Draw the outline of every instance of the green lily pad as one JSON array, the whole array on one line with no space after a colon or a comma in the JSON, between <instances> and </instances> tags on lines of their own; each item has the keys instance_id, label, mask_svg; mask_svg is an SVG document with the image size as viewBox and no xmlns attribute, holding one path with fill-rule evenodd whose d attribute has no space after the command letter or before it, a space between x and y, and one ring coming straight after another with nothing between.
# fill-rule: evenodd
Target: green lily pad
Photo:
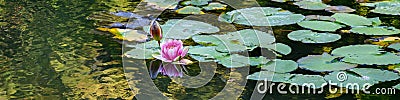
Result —
<instances>
[{"instance_id":1,"label":"green lily pad","mask_svg":"<svg viewBox=\"0 0 400 100\"><path fill-rule=\"evenodd\" d=\"M244 40L244 45L249 46L249 47L252 46L260 46L260 44L271 44L275 42L275 37L271 34L256 30L250 29L247 29L243 30L237 31L243 39ZM233 34L238 34L236 33L230 33Z\"/></svg>"},{"instance_id":2,"label":"green lily pad","mask_svg":"<svg viewBox=\"0 0 400 100\"><path fill-rule=\"evenodd\" d=\"M286 55L290 54L292 50L291 47L285 44L281 43L275 43L271 44L261 44L260 48L261 47L262 48L266 48L268 49L284 55Z\"/></svg>"},{"instance_id":3,"label":"green lily pad","mask_svg":"<svg viewBox=\"0 0 400 100\"><path fill-rule=\"evenodd\" d=\"M379 17L374 17L376 18L368 18L372 23L373 26L378 26L382 24L381 19L380 21Z\"/></svg>"},{"instance_id":4,"label":"green lily pad","mask_svg":"<svg viewBox=\"0 0 400 100\"><path fill-rule=\"evenodd\" d=\"M388 48L390 48L394 49L398 51L400 51L400 43L395 43L388 46Z\"/></svg>"},{"instance_id":5,"label":"green lily pad","mask_svg":"<svg viewBox=\"0 0 400 100\"><path fill-rule=\"evenodd\" d=\"M147 2L148 5L153 5L161 9L175 9L177 6L179 2L180 1L174 0L143 0L143 2Z\"/></svg>"},{"instance_id":6,"label":"green lily pad","mask_svg":"<svg viewBox=\"0 0 400 100\"><path fill-rule=\"evenodd\" d=\"M200 6L208 4L208 2L211 2L213 0L192 0L189 2L193 5Z\"/></svg>"},{"instance_id":7,"label":"green lily pad","mask_svg":"<svg viewBox=\"0 0 400 100\"><path fill-rule=\"evenodd\" d=\"M362 76L368 76L363 78L367 78L375 80L379 82L382 82L396 80L400 78L400 76L398 74L391 71L378 69L366 68L356 68L349 70L352 71Z\"/></svg>"},{"instance_id":8,"label":"green lily pad","mask_svg":"<svg viewBox=\"0 0 400 100\"><path fill-rule=\"evenodd\" d=\"M365 17L364 17L357 15L353 14L341 13L336 13L333 15L331 16L337 20L335 21L337 21L344 24L351 26L357 26L368 25L372 25L372 22Z\"/></svg>"},{"instance_id":9,"label":"green lily pad","mask_svg":"<svg viewBox=\"0 0 400 100\"><path fill-rule=\"evenodd\" d=\"M201 8L192 6L186 6L177 10L175 11L179 14L203 14L205 13L201 11Z\"/></svg>"},{"instance_id":10,"label":"green lily pad","mask_svg":"<svg viewBox=\"0 0 400 100\"><path fill-rule=\"evenodd\" d=\"M334 84L329 84L331 85L335 85L339 87L343 87L349 89L356 90L360 90L364 89L363 85L368 84L373 85L377 83L377 82L371 79L354 74L353 73L355 72L349 71L336 71L329 74L330 75L325 75L324 78L327 81L331 83L336 83ZM341 84L343 85L340 85Z\"/></svg>"},{"instance_id":11,"label":"green lily pad","mask_svg":"<svg viewBox=\"0 0 400 100\"><path fill-rule=\"evenodd\" d=\"M163 25L161 25L163 33L163 37L165 38L176 39L188 39L193 35L199 34L202 33L215 33L219 31L219 28L215 27L210 24L198 21L191 20L177 19L170 19ZM144 29L148 34L149 32L149 26L144 27Z\"/></svg>"},{"instance_id":12,"label":"green lily pad","mask_svg":"<svg viewBox=\"0 0 400 100\"><path fill-rule=\"evenodd\" d=\"M201 46L194 46L190 47L188 52L189 54L202 56L206 58L212 58L210 59L220 58L225 56L229 54L225 53L223 53L216 51L215 46L209 46L205 47Z\"/></svg>"},{"instance_id":13,"label":"green lily pad","mask_svg":"<svg viewBox=\"0 0 400 100\"><path fill-rule=\"evenodd\" d=\"M247 79L252 80L272 80L272 82L286 82L288 79L292 77L292 75L288 73L276 73L269 71L259 71L261 72L256 72L252 74L247 76Z\"/></svg>"},{"instance_id":14,"label":"green lily pad","mask_svg":"<svg viewBox=\"0 0 400 100\"><path fill-rule=\"evenodd\" d=\"M327 33L321 33L313 32L310 30L297 30L292 32L287 35L289 39L293 40L294 41L300 41L304 43L325 43L334 42L340 39L341 37L341 36L337 34Z\"/></svg>"},{"instance_id":15,"label":"green lily pad","mask_svg":"<svg viewBox=\"0 0 400 100\"><path fill-rule=\"evenodd\" d=\"M342 26L338 24L330 22L322 21L303 21L296 24L300 25L302 27L314 30L323 31L336 31L338 29L342 28Z\"/></svg>"},{"instance_id":16,"label":"green lily pad","mask_svg":"<svg viewBox=\"0 0 400 100\"><path fill-rule=\"evenodd\" d=\"M207 6L203 7L203 9L208 10L225 10L227 6L228 5L220 4L222 3L212 2L214 3L209 3Z\"/></svg>"},{"instance_id":17,"label":"green lily pad","mask_svg":"<svg viewBox=\"0 0 400 100\"><path fill-rule=\"evenodd\" d=\"M382 14L393 15L400 15L400 5L398 6L392 6L378 7L374 8L376 9L371 10L371 12Z\"/></svg>"},{"instance_id":18,"label":"green lily pad","mask_svg":"<svg viewBox=\"0 0 400 100\"><path fill-rule=\"evenodd\" d=\"M294 5L296 5L300 7L301 8L311 10L323 10L329 6L321 2L306 1L298 1L300 2L295 2Z\"/></svg>"},{"instance_id":19,"label":"green lily pad","mask_svg":"<svg viewBox=\"0 0 400 100\"><path fill-rule=\"evenodd\" d=\"M341 59L345 62L353 63L357 64L374 65L383 65L396 64L400 63L400 56L398 56L392 53L382 51L379 46L375 45L349 45L351 46L346 46L334 49L331 54L335 56L342 56L345 58Z\"/></svg>"},{"instance_id":20,"label":"green lily pad","mask_svg":"<svg viewBox=\"0 0 400 100\"><path fill-rule=\"evenodd\" d=\"M333 83L343 84L345 85L340 86L339 84L339 87L346 87L346 84L357 84L359 85L358 89L362 89L362 86L367 83L372 85L376 84L380 82L390 81L399 79L400 77L399 75L393 72L385 70L369 68L355 68L348 71L337 71L325 76L325 80L330 81ZM347 87L350 89L356 89L358 88L352 87Z\"/></svg>"},{"instance_id":21,"label":"green lily pad","mask_svg":"<svg viewBox=\"0 0 400 100\"><path fill-rule=\"evenodd\" d=\"M352 28L350 31L354 33L362 34L367 35L390 35L399 34L400 32L400 30L393 27L354 27L356 28Z\"/></svg>"},{"instance_id":22,"label":"green lily pad","mask_svg":"<svg viewBox=\"0 0 400 100\"><path fill-rule=\"evenodd\" d=\"M319 89L317 88L322 88L323 84L327 84L327 82L323 79L325 78L319 75L308 75L294 74L293 77L289 78L291 79L286 82L294 85L302 86L310 88Z\"/></svg>"},{"instance_id":23,"label":"green lily pad","mask_svg":"<svg viewBox=\"0 0 400 100\"><path fill-rule=\"evenodd\" d=\"M398 85L393 86L393 88L400 90L400 84L396 84Z\"/></svg>"},{"instance_id":24,"label":"green lily pad","mask_svg":"<svg viewBox=\"0 0 400 100\"><path fill-rule=\"evenodd\" d=\"M136 48L138 49L133 49L128 51L128 52L125 53L125 56L129 58L142 59L151 59L153 58L152 54L156 53L157 51L150 49L146 49Z\"/></svg>"},{"instance_id":25,"label":"green lily pad","mask_svg":"<svg viewBox=\"0 0 400 100\"><path fill-rule=\"evenodd\" d=\"M190 57L198 61L199 62L215 62L217 61L211 58L208 58L204 56L196 55L189 55Z\"/></svg>"},{"instance_id":26,"label":"green lily pad","mask_svg":"<svg viewBox=\"0 0 400 100\"><path fill-rule=\"evenodd\" d=\"M267 63L268 64L262 65L261 64L261 69L269 71L271 71L279 73L286 73L291 72L297 69L298 68L298 64L295 62L291 60L284 60L276 59L272 61Z\"/></svg>"},{"instance_id":27,"label":"green lily pad","mask_svg":"<svg viewBox=\"0 0 400 100\"><path fill-rule=\"evenodd\" d=\"M213 35L194 35L192 38L192 40L199 44L207 46L212 45L217 45L222 43L222 41L218 39L218 38Z\"/></svg>"},{"instance_id":28,"label":"green lily pad","mask_svg":"<svg viewBox=\"0 0 400 100\"><path fill-rule=\"evenodd\" d=\"M300 14L294 14L288 11L285 11L280 8L264 7L254 7L250 8L247 8L235 10L229 12L224 14L219 15L219 20L225 22L251 26L276 26L293 24L302 21L304 18L304 16Z\"/></svg>"},{"instance_id":29,"label":"green lily pad","mask_svg":"<svg viewBox=\"0 0 400 100\"><path fill-rule=\"evenodd\" d=\"M262 56L258 57L251 57L249 58L250 62L251 67L252 66L256 66L262 64L268 64L266 63L270 62L270 60Z\"/></svg>"},{"instance_id":30,"label":"green lily pad","mask_svg":"<svg viewBox=\"0 0 400 100\"><path fill-rule=\"evenodd\" d=\"M250 64L249 57L246 57L241 55L235 54L231 54L233 55L225 56L227 57L217 58L218 59L218 63L223 65L224 66L228 68L234 68L243 67L250 66Z\"/></svg>"},{"instance_id":31,"label":"green lily pad","mask_svg":"<svg viewBox=\"0 0 400 100\"><path fill-rule=\"evenodd\" d=\"M154 49L159 49L159 46L157 41L156 40L152 40L147 42L137 44L135 45L127 45L127 47L131 47L143 49L151 49L156 50Z\"/></svg>"},{"instance_id":32,"label":"green lily pad","mask_svg":"<svg viewBox=\"0 0 400 100\"><path fill-rule=\"evenodd\" d=\"M247 47L243 44L244 40L237 34L227 34L223 35L213 35L221 41L221 43L217 45L216 50L222 52L237 52L246 51L247 49Z\"/></svg>"},{"instance_id":33,"label":"green lily pad","mask_svg":"<svg viewBox=\"0 0 400 100\"><path fill-rule=\"evenodd\" d=\"M340 61L340 56L332 56L326 53L322 54L324 55L310 55L306 57L301 58L297 61L299 65L300 68L312 71L319 72L336 71L340 70L344 70L353 68L357 66L356 64L350 64L343 62Z\"/></svg>"}]
</instances>

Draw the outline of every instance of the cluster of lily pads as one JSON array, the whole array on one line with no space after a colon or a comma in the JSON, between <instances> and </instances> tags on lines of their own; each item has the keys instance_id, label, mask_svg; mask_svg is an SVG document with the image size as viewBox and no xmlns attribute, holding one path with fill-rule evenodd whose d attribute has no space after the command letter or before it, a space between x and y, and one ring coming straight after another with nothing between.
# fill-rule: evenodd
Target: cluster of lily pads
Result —
<instances>
[{"instance_id":1,"label":"cluster of lily pads","mask_svg":"<svg viewBox=\"0 0 400 100\"><path fill-rule=\"evenodd\" d=\"M288 45L281 43L277 43L273 34L254 29L245 29L224 34L214 34L220 31L219 28L207 23L199 21L183 19L168 19L161 27L165 37L169 39L192 40L198 44L190 46L188 53L191 58L200 62L215 62L229 68L235 68L251 66L258 66L262 70L247 76L247 79L254 80L262 80L272 78L272 82L280 82L294 84L311 83L318 84L322 84L326 83L330 80L336 83L367 83L372 84L399 79L400 77L397 73L391 71L372 68L356 68L357 66L368 65L391 65L400 64L400 57L398 54L400 47L400 43L392 44L386 48L396 49L397 52L384 51L385 48L375 45L352 45L340 47L333 50L330 54L326 53L319 55L310 55L302 58L296 61L290 60L272 59L261 56L255 57L248 57L237 53L252 51L256 48L260 48L269 50L277 55L287 55L291 53L291 49ZM324 43L335 42L341 38L341 34L333 34L340 29L352 28L348 31L352 33L367 35L390 35L399 34L400 30L389 26L381 26L381 21L377 18L368 18L354 14L343 13L338 11L331 16L309 15L296 14L280 8L268 7L254 7L235 10L220 14L218 20L227 23L232 23L247 26L278 26L296 24L306 29L290 32L287 36L290 40L297 41L304 43ZM216 2L214 3L210 0L189 0L180 3L185 6L175 11L179 14L203 14L202 10L221 9L227 6ZM123 54L128 57L139 59L154 59L152 55L161 50L156 41L150 41L128 46L134 48ZM317 0L302 0L294 3L303 9L318 10L325 10L335 6L329 6ZM295 70L301 70L299 69L315 72L322 72L327 75L313 75L293 74ZM349 80L341 81L337 80L337 73L347 73ZM143 30L149 33L149 26L144 26ZM394 87L400 88L400 84ZM322 88L318 86L310 88Z\"/></svg>"}]
</instances>

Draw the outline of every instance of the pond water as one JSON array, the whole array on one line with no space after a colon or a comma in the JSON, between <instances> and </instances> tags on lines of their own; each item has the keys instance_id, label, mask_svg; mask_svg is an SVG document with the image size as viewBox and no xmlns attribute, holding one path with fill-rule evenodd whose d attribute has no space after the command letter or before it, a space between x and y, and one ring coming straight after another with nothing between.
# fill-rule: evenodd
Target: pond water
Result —
<instances>
[{"instance_id":1,"label":"pond water","mask_svg":"<svg viewBox=\"0 0 400 100\"><path fill-rule=\"evenodd\" d=\"M120 11L133 11L140 1L118 0L105 1L103 0L91 0L87 1L75 0L51 0L45 1L23 0L16 2L13 0L0 0L0 75L0 99L104 99L134 99L138 91L145 91L146 87L151 86L140 82L150 80L140 76L144 73L134 73L138 71L147 71L147 68L124 68L122 59L123 47L120 40L113 38L113 35L104 32L100 32L95 29L105 24L103 20L94 20L89 17L98 13L104 13ZM165 96L174 99L208 99L212 98L222 91L228 91L232 93L239 93L238 99L250 99L257 82L251 80L239 80L247 83L242 87L236 87L232 90L224 90L224 87L231 81L228 77L240 77L237 79L245 79L247 76L239 76L235 74L235 70L231 70L221 65L218 65L208 70L216 70L210 82L199 88L188 88L175 82L166 76L159 75L156 79L151 80ZM306 44L289 40L286 36L290 31L301 29L299 25L288 25L272 27L277 41L288 45L292 48L292 52L288 55L282 57L281 59L296 60L307 55L320 54L325 50L322 48L336 48L347 45L356 44L364 44L364 41L372 36L368 36L353 34L342 34L342 39L334 43L320 44ZM368 18L379 17L385 25L392 26L400 28L400 16L383 15L365 12L366 7L362 7L358 5L353 1L347 0L333 0L327 4L334 5L342 5L357 8L355 13L361 15L367 15ZM300 9L296 6L285 3L282 3L260 0L258 2L261 6L278 7L295 13L307 15L333 15L324 11L313 11ZM265 95L264 99L324 99L329 93L324 93L316 95L312 94L288 94L282 95L275 92L274 93ZM354 99L358 98L371 99L377 98L382 99L394 99L399 97L399 95L376 95L354 94L344 94L337 99ZM170 11L165 11L158 17L164 22L169 19L186 17L186 15L177 15ZM202 69L200 65L188 66L188 74L192 76L198 75ZM383 83L373 87L390 87L400 82L400 80L396 80ZM249 73L259 72L260 68L249 68ZM297 73L317 74L310 71L297 70ZM249 28L242 25L235 25L237 29ZM113 20L128 21L128 19L110 19ZM126 81L133 76L135 80ZM137 66L135 60L132 60L134 66ZM210 12L216 15L221 12ZM244 88L243 92L239 89ZM227 10L233 10L231 7Z\"/></svg>"}]
</instances>

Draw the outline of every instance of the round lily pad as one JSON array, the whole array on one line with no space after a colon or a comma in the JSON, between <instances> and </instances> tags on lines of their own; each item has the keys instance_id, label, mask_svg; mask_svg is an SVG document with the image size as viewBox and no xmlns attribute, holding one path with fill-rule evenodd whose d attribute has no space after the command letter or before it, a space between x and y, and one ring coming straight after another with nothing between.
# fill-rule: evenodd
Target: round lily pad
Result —
<instances>
[{"instance_id":1,"label":"round lily pad","mask_svg":"<svg viewBox=\"0 0 400 100\"><path fill-rule=\"evenodd\" d=\"M341 36L337 34L327 33L321 33L313 32L310 30L296 30L298 31L294 31L288 34L288 38L294 41L300 41L304 43L327 43L336 41L340 39L341 37Z\"/></svg>"},{"instance_id":2,"label":"round lily pad","mask_svg":"<svg viewBox=\"0 0 400 100\"><path fill-rule=\"evenodd\" d=\"M367 35L390 35L399 34L400 32L400 30L393 27L354 27L356 28L352 28L350 31L354 33L362 34Z\"/></svg>"},{"instance_id":3,"label":"round lily pad","mask_svg":"<svg viewBox=\"0 0 400 100\"><path fill-rule=\"evenodd\" d=\"M301 8L311 10L323 10L329 6L321 2L306 1L298 1L300 2L295 2L294 5L296 5L300 7Z\"/></svg>"},{"instance_id":4,"label":"round lily pad","mask_svg":"<svg viewBox=\"0 0 400 100\"><path fill-rule=\"evenodd\" d=\"M247 8L235 10L229 12L225 14L222 14L219 16L219 20L224 22L233 23L251 26L276 26L293 24L302 21L304 18L304 16L300 14L294 14L288 11L285 11L280 8L266 7L254 7L250 8Z\"/></svg>"},{"instance_id":5,"label":"round lily pad","mask_svg":"<svg viewBox=\"0 0 400 100\"><path fill-rule=\"evenodd\" d=\"M340 61L341 57L339 56L332 56L328 54L324 53L323 55L310 55L306 57L301 58L297 61L299 65L300 68L305 69L312 71L319 72L324 72L333 71L344 70L353 68L357 66L357 64L350 64L343 62Z\"/></svg>"},{"instance_id":6,"label":"round lily pad","mask_svg":"<svg viewBox=\"0 0 400 100\"><path fill-rule=\"evenodd\" d=\"M376 65L383 65L396 64L400 63L400 56L398 56L392 53L382 51L379 46L375 45L349 45L351 46L346 46L334 49L331 54L335 56L342 56L345 58L341 59L345 62L353 63L357 64Z\"/></svg>"},{"instance_id":7,"label":"round lily pad","mask_svg":"<svg viewBox=\"0 0 400 100\"><path fill-rule=\"evenodd\" d=\"M201 8L192 6L186 6L177 10L175 11L179 14L203 14L205 13L201 11Z\"/></svg>"},{"instance_id":8,"label":"round lily pad","mask_svg":"<svg viewBox=\"0 0 400 100\"><path fill-rule=\"evenodd\" d=\"M341 13L336 13L333 15L331 16L336 19L336 21L340 22L341 23L351 26L357 26L368 25L372 25L372 22L365 17L353 14Z\"/></svg>"},{"instance_id":9,"label":"round lily pad","mask_svg":"<svg viewBox=\"0 0 400 100\"><path fill-rule=\"evenodd\" d=\"M300 25L302 27L314 30L323 31L336 31L338 29L342 28L342 26L338 24L330 22L322 21L303 21L296 24Z\"/></svg>"},{"instance_id":10,"label":"round lily pad","mask_svg":"<svg viewBox=\"0 0 400 100\"><path fill-rule=\"evenodd\" d=\"M225 10L227 6L227 5L222 4L217 2L212 2L214 3L209 3L208 5L203 7L203 9L208 10Z\"/></svg>"},{"instance_id":11,"label":"round lily pad","mask_svg":"<svg viewBox=\"0 0 400 100\"><path fill-rule=\"evenodd\" d=\"M176 39L188 39L193 35L199 34L202 33L215 33L219 31L219 28L211 25L211 24L206 23L198 21L181 19L170 19L163 25L161 25L163 33L163 37L165 38ZM149 32L149 26L143 28L148 34Z\"/></svg>"},{"instance_id":12,"label":"round lily pad","mask_svg":"<svg viewBox=\"0 0 400 100\"><path fill-rule=\"evenodd\" d=\"M271 71L280 73L284 73L291 72L297 69L298 68L298 64L295 62L291 60L284 60L276 59L272 61L267 63L268 64L262 65L261 64L261 69Z\"/></svg>"},{"instance_id":13,"label":"round lily pad","mask_svg":"<svg viewBox=\"0 0 400 100\"><path fill-rule=\"evenodd\" d=\"M400 51L400 43L395 43L388 46L388 48L390 48L394 49L398 51Z\"/></svg>"}]
</instances>

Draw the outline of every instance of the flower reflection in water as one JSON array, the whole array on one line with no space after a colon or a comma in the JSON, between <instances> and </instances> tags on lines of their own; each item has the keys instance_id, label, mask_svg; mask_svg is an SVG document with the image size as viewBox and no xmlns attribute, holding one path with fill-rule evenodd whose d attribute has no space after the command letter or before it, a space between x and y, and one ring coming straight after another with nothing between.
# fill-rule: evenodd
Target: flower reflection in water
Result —
<instances>
[{"instance_id":1,"label":"flower reflection in water","mask_svg":"<svg viewBox=\"0 0 400 100\"><path fill-rule=\"evenodd\" d=\"M171 77L182 77L183 75L183 70L187 71L186 70L184 65L187 65L192 63L193 62L187 59L183 59L183 57L185 57L188 51L188 47L184 48L181 40L167 40L161 44L161 50L159 53L161 54L156 54L152 56L161 61L163 62L152 61L150 67L150 77L154 79L160 72L164 75Z\"/></svg>"}]
</instances>

